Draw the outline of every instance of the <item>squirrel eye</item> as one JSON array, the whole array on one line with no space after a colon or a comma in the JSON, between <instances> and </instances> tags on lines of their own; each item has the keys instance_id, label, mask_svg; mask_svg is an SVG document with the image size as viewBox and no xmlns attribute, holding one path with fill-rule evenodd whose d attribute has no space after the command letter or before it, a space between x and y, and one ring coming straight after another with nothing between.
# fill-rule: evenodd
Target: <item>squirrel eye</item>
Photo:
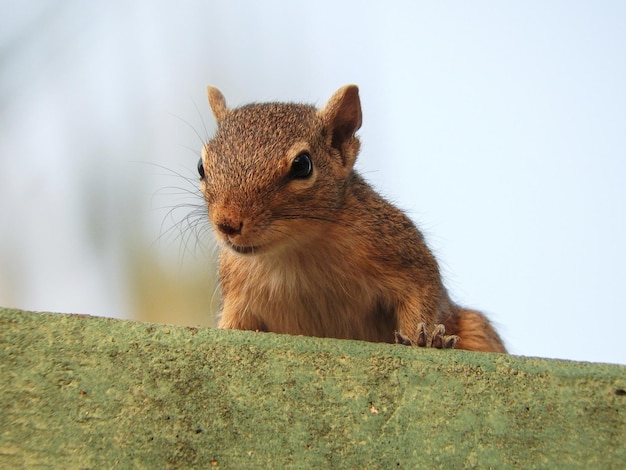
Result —
<instances>
[{"instance_id":1,"label":"squirrel eye","mask_svg":"<svg viewBox=\"0 0 626 470\"><path fill-rule=\"evenodd\" d=\"M205 177L205 173L202 160L201 158L198 160L197 169L200 176L200 179L204 179Z\"/></svg>"},{"instance_id":2,"label":"squirrel eye","mask_svg":"<svg viewBox=\"0 0 626 470\"><path fill-rule=\"evenodd\" d=\"M291 178L298 179L302 179L307 178L312 174L313 166L310 155L306 152L302 152L296 156L292 163L289 175Z\"/></svg>"}]
</instances>

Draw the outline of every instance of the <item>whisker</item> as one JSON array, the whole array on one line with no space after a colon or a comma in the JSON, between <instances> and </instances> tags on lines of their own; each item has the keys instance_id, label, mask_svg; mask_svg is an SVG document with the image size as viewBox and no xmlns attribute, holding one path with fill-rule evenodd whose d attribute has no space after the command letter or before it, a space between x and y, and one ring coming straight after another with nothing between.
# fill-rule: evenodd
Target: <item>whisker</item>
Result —
<instances>
[{"instance_id":1,"label":"whisker","mask_svg":"<svg viewBox=\"0 0 626 470\"><path fill-rule=\"evenodd\" d=\"M160 243L167 239L179 243L179 256L182 263L186 253L196 254L199 249L211 245L204 240L209 228L207 209L201 190L198 185L198 178L190 176L157 163L144 162L154 167L164 170L164 175L171 176L183 181L185 185L170 185L160 188L153 193L150 204L158 210L166 210L161 222L159 235L153 243ZM160 205L156 203L156 198L169 197L178 197L181 202L171 205ZM182 209L185 213L180 219L178 214Z\"/></svg>"},{"instance_id":2,"label":"whisker","mask_svg":"<svg viewBox=\"0 0 626 470\"><path fill-rule=\"evenodd\" d=\"M179 120L191 129L203 146L204 146L207 140L209 140L206 125L198 107L194 101L193 103L195 108L198 113L204 129L206 137L203 140L203 138L192 124L183 118L173 113L168 113L173 117Z\"/></svg>"},{"instance_id":3,"label":"whisker","mask_svg":"<svg viewBox=\"0 0 626 470\"><path fill-rule=\"evenodd\" d=\"M208 130L205 123L204 118L197 104L193 99L192 101L195 109L198 116L199 117L203 127L205 134L205 139L203 140L203 144L209 140L210 138Z\"/></svg>"},{"instance_id":4,"label":"whisker","mask_svg":"<svg viewBox=\"0 0 626 470\"><path fill-rule=\"evenodd\" d=\"M160 175L163 176L173 176L178 177L186 181L194 186L196 186L198 182L198 178L192 170L188 168L186 168L191 174L193 176L186 176L183 174L163 165L153 162L137 161L137 163L153 166L160 169L165 171L166 173Z\"/></svg>"}]
</instances>

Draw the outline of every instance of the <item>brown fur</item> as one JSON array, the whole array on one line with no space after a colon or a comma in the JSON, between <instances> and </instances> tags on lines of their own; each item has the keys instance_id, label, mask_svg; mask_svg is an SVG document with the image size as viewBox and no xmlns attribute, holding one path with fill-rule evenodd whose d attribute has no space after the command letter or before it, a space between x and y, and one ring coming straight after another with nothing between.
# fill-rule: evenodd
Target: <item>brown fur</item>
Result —
<instances>
[{"instance_id":1,"label":"brown fur","mask_svg":"<svg viewBox=\"0 0 626 470\"><path fill-rule=\"evenodd\" d=\"M208 89L209 101L218 123L217 134L204 146L202 163L206 177L200 180L216 235L223 245L220 256L220 275L223 303L219 327L393 343L395 331L408 343L423 345L419 337L420 327L432 332L436 324L444 324L447 334L459 335L447 343L468 350L506 352L501 340L486 318L480 313L460 308L452 303L443 285L437 263L418 230L407 216L376 193L353 169L360 145L355 133L361 125L361 111L357 86L349 85L338 90L321 111L309 105L286 103L263 103L229 109L221 93L213 86ZM288 177L292 162L302 151L310 154L314 171L309 178L295 179Z\"/></svg>"}]
</instances>

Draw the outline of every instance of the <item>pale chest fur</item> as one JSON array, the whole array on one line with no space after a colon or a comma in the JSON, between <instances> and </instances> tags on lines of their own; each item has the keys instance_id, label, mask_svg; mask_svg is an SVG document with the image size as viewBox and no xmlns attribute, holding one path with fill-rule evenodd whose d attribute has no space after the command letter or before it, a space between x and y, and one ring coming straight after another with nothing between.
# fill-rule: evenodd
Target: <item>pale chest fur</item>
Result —
<instances>
[{"instance_id":1,"label":"pale chest fur","mask_svg":"<svg viewBox=\"0 0 626 470\"><path fill-rule=\"evenodd\" d=\"M277 333L366 340L392 342L395 322L391 304L386 297L380 278L371 264L352 255L349 249L337 249L337 243L318 244L314 252L305 249L257 256L239 256L226 252L223 260L232 279L224 284L224 307L261 322L263 329Z\"/></svg>"}]
</instances>

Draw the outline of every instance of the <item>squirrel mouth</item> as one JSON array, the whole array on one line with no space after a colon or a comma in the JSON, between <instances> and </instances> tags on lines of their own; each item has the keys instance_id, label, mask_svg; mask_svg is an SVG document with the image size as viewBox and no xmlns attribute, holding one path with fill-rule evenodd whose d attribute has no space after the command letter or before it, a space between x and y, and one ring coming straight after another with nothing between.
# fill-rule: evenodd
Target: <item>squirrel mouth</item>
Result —
<instances>
[{"instance_id":1,"label":"squirrel mouth","mask_svg":"<svg viewBox=\"0 0 626 470\"><path fill-rule=\"evenodd\" d=\"M228 241L227 240L227 244L231 249L240 254L251 254L259 250L259 247L255 246L245 246L233 244L232 242Z\"/></svg>"}]
</instances>

